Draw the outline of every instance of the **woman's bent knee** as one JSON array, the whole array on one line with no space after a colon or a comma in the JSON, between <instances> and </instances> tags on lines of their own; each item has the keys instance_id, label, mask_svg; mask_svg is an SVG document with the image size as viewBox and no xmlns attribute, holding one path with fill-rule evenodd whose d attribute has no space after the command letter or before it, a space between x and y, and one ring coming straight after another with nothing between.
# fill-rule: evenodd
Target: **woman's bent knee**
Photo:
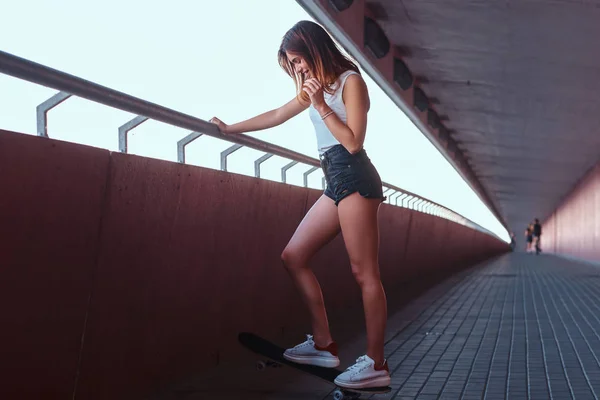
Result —
<instances>
[{"instance_id":1,"label":"woman's bent knee","mask_svg":"<svg viewBox=\"0 0 600 400\"><path fill-rule=\"evenodd\" d=\"M302 254L296 250L292 248L286 247L283 251L281 255L281 259L286 269L291 270L297 269L302 267L303 262L302 261Z\"/></svg>"}]
</instances>

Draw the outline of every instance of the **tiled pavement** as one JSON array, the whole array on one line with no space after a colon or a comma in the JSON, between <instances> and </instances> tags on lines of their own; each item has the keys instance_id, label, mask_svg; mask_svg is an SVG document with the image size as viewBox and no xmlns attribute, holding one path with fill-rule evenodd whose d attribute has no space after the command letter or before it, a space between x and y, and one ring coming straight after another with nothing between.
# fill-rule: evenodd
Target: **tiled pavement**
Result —
<instances>
[{"instance_id":1,"label":"tiled pavement","mask_svg":"<svg viewBox=\"0 0 600 400\"><path fill-rule=\"evenodd\" d=\"M377 395L370 398L420 399L597 399L600 391L600 268L587 264L579 263L552 256L518 253L502 257L481 267L467 271L449 290L444 291L407 324L402 311L390 317L389 330L395 332L386 345L386 351L392 371L392 392L386 395ZM397 323L404 324L401 329L394 331Z\"/></svg>"},{"instance_id":2,"label":"tiled pavement","mask_svg":"<svg viewBox=\"0 0 600 400\"><path fill-rule=\"evenodd\" d=\"M392 373L392 392L363 398L407 400L454 399L597 399L600 393L600 267L548 255L533 255L515 252L454 275L427 291L397 311L389 310L386 351ZM213 391L192 391L187 395L165 397L160 400L235 399L331 399L333 386L289 368L282 368L266 373L256 373L248 367L237 372L229 370L227 391L222 386ZM364 334L352 342L346 341L341 354L342 368L350 364L356 355L364 351ZM249 354L248 365L254 360Z\"/></svg>"}]
</instances>

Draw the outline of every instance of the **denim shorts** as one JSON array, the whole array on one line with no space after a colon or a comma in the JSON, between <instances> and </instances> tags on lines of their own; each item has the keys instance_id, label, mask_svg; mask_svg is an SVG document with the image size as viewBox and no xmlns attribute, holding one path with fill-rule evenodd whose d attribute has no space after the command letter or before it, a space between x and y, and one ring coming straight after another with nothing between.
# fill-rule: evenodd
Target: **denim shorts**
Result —
<instances>
[{"instance_id":1,"label":"denim shorts","mask_svg":"<svg viewBox=\"0 0 600 400\"><path fill-rule=\"evenodd\" d=\"M362 196L366 198L376 198L384 201L382 186L382 182L376 169L367 155L364 149L355 154L349 152L341 145L335 145L320 155L320 159L321 167L324 173L327 185L324 194L334 200L336 207L341 200L351 194L357 192Z\"/></svg>"}]
</instances>

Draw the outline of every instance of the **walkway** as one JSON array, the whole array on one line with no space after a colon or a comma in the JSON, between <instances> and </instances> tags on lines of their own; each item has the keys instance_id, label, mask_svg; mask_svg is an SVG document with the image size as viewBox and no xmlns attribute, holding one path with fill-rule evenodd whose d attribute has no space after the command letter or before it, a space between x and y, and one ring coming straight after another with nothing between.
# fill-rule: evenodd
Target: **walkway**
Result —
<instances>
[{"instance_id":1,"label":"walkway","mask_svg":"<svg viewBox=\"0 0 600 400\"><path fill-rule=\"evenodd\" d=\"M427 291L396 313L390 312L386 350L393 373L392 392L385 395L372 395L371 399L416 399L420 400L451 399L597 399L600 394L600 269L595 266L548 255L539 256L515 253L464 271ZM270 399L329 399L332 387L317 380L286 368L259 373L247 368L242 374L252 382L244 393L242 386L234 397ZM364 338L346 345L344 366L364 348ZM178 399L226 398L227 389L214 396L195 392L191 387L189 392Z\"/></svg>"},{"instance_id":2,"label":"walkway","mask_svg":"<svg viewBox=\"0 0 600 400\"><path fill-rule=\"evenodd\" d=\"M393 399L572 399L597 399L600 391L600 271L597 267L550 256L535 256L521 253L503 257L482 267L464 272L462 280L436 298L389 341L386 348L393 369ZM392 324L401 323L406 310L392 317Z\"/></svg>"}]
</instances>

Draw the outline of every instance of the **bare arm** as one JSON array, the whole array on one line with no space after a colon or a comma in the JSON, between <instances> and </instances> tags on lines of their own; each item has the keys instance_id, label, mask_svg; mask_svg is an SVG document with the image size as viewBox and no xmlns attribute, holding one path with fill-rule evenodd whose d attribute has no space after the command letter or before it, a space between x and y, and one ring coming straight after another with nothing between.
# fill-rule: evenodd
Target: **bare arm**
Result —
<instances>
[{"instance_id":1,"label":"bare arm","mask_svg":"<svg viewBox=\"0 0 600 400\"><path fill-rule=\"evenodd\" d=\"M366 134L367 120L367 113L370 107L370 101L366 84L361 76L353 74L347 78L342 94L346 109L347 115L347 122L345 125L335 113L331 114L324 119L326 125L337 140L352 154L356 153L362 149ZM332 110L326 103L316 109L323 116Z\"/></svg>"},{"instance_id":2,"label":"bare arm","mask_svg":"<svg viewBox=\"0 0 600 400\"><path fill-rule=\"evenodd\" d=\"M262 130L277 126L285 122L295 116L309 107L310 103L303 103L296 97L282 106L276 109L271 110L249 119L230 125L224 123L215 117L209 121L217 124L222 133L241 133Z\"/></svg>"}]
</instances>

